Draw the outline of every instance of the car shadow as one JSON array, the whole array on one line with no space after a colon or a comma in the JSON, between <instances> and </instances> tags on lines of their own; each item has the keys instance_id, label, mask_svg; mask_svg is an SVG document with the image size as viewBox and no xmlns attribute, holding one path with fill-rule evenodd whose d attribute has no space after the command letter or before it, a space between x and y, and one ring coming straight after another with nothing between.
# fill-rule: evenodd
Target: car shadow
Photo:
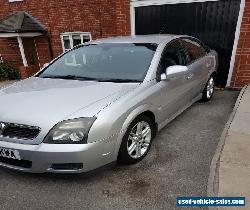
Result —
<instances>
[{"instance_id":1,"label":"car shadow","mask_svg":"<svg viewBox=\"0 0 250 210\"><path fill-rule=\"evenodd\" d=\"M89 182L103 179L108 175L106 174L121 173L127 173L125 172L132 169L127 165L117 164L116 162L112 162L114 163L111 163L96 169L88 172L78 173L32 173L20 171L17 171L6 168L2 168L0 169L0 173L2 172L9 176L10 177L12 177L16 179L24 179L32 181L37 181L35 180L43 181L47 180L45 181L68 182Z\"/></svg>"}]
</instances>

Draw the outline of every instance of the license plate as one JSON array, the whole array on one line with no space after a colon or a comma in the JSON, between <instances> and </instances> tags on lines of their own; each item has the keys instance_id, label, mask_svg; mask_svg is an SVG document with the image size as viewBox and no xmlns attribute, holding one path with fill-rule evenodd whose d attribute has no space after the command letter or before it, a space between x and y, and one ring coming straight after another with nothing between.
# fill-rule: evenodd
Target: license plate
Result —
<instances>
[{"instance_id":1,"label":"license plate","mask_svg":"<svg viewBox=\"0 0 250 210\"><path fill-rule=\"evenodd\" d=\"M0 147L0 156L3 157L12 159L21 160L20 156L19 151L11 149L3 148Z\"/></svg>"}]
</instances>

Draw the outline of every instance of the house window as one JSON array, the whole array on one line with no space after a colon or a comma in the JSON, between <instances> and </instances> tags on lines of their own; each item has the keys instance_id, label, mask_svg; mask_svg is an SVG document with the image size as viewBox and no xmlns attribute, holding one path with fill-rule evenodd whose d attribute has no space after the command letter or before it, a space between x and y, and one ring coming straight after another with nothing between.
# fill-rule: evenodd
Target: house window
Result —
<instances>
[{"instance_id":1,"label":"house window","mask_svg":"<svg viewBox=\"0 0 250 210\"><path fill-rule=\"evenodd\" d=\"M61 35L62 47L64 52L69 50L78 45L92 40L91 34L88 32L69 32L65 33L62 33Z\"/></svg>"}]
</instances>

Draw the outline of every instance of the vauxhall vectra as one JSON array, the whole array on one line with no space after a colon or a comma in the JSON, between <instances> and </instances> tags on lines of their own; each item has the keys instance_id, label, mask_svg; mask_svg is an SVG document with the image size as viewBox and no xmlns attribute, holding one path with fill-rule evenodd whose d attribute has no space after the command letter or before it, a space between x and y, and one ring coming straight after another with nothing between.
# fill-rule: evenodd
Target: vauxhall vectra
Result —
<instances>
[{"instance_id":1,"label":"vauxhall vectra","mask_svg":"<svg viewBox=\"0 0 250 210\"><path fill-rule=\"evenodd\" d=\"M0 165L7 168L29 172L41 173L45 172L72 173L86 172L117 161L121 163L130 164L140 161L147 155L156 133L193 103L199 100L207 101L211 99L214 91L214 82L218 65L216 52L210 49L196 38L187 36L165 35L150 35L146 36L120 37L99 40L80 45L58 57L34 76L16 83L0 90Z\"/></svg>"}]
</instances>

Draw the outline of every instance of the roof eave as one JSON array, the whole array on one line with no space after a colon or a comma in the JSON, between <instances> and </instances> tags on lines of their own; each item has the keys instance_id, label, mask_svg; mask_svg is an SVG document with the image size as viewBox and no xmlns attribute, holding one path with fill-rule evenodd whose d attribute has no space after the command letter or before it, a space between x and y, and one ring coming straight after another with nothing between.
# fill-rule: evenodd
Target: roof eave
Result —
<instances>
[{"instance_id":1,"label":"roof eave","mask_svg":"<svg viewBox=\"0 0 250 210\"><path fill-rule=\"evenodd\" d=\"M42 32L23 32L19 33L15 32L0 32L0 38L4 38L19 37L35 37L44 35L44 33Z\"/></svg>"}]
</instances>

